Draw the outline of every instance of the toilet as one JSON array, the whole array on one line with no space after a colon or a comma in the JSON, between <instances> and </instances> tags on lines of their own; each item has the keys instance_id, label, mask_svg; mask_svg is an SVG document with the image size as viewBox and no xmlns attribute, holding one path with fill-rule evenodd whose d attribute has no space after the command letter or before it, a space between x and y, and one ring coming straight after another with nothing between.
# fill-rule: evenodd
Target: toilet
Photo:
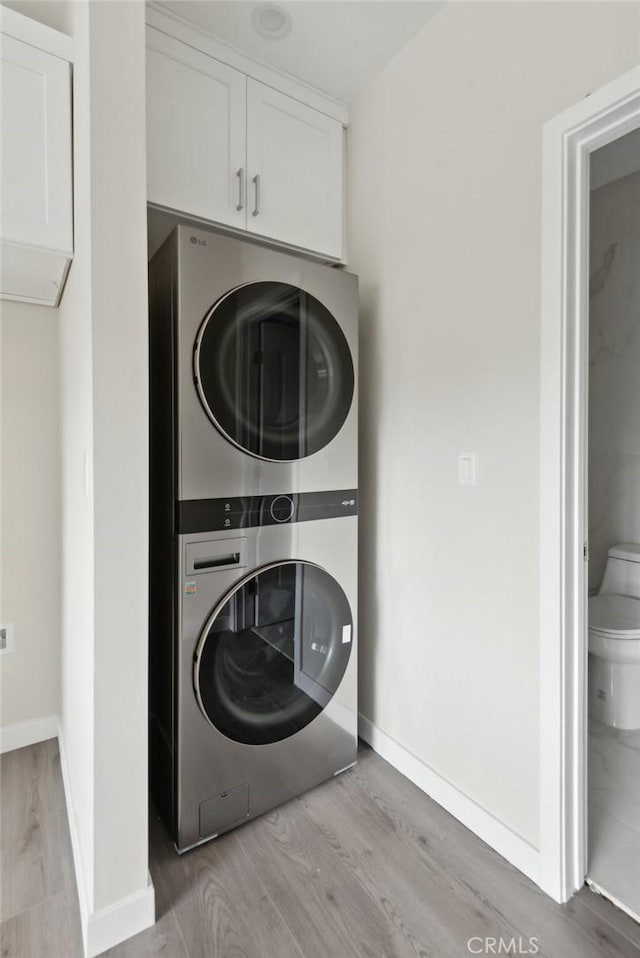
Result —
<instances>
[{"instance_id":1,"label":"toilet","mask_svg":"<svg viewBox=\"0 0 640 958\"><path fill-rule=\"evenodd\" d=\"M609 726L621 729L640 729L640 545L635 543L621 543L609 549L603 579L598 595L588 598L589 710L593 718Z\"/></svg>"}]
</instances>

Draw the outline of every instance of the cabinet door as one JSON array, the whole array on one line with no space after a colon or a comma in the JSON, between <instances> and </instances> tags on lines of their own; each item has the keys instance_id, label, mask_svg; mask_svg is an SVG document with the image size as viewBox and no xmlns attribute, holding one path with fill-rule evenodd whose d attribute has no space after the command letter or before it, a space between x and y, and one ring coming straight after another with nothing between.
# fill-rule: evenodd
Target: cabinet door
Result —
<instances>
[{"instance_id":1,"label":"cabinet door","mask_svg":"<svg viewBox=\"0 0 640 958\"><path fill-rule=\"evenodd\" d=\"M149 27L147 35L147 193L149 202L204 219L244 228L246 197L245 166L245 122L246 80L243 74Z\"/></svg>"},{"instance_id":2,"label":"cabinet door","mask_svg":"<svg viewBox=\"0 0 640 958\"><path fill-rule=\"evenodd\" d=\"M252 232L341 259L343 255L343 129L340 122L252 79L247 80L247 162L248 178L247 229Z\"/></svg>"},{"instance_id":3,"label":"cabinet door","mask_svg":"<svg viewBox=\"0 0 640 958\"><path fill-rule=\"evenodd\" d=\"M68 254L72 253L71 110L70 68L68 62L7 35L0 35L0 141L2 148L2 161L0 165L1 236L3 240L39 248L52 249Z\"/></svg>"}]
</instances>

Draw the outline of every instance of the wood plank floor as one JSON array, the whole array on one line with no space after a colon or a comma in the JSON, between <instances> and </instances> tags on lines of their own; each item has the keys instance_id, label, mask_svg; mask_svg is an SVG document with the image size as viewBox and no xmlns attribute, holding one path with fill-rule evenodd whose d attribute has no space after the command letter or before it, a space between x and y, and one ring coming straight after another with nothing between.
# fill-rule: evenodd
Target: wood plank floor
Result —
<instances>
[{"instance_id":1,"label":"wood plank floor","mask_svg":"<svg viewBox=\"0 0 640 958\"><path fill-rule=\"evenodd\" d=\"M356 768L279 809L184 856L176 856L160 821L151 816L151 868L156 890L158 920L155 926L106 953L112 958L440 958L465 958L469 939L502 939L526 949L528 938L535 937L541 958L640 958L640 926L585 887L567 906L556 905L529 881L364 745ZM2 883L0 939L1 958L81 958L82 952L75 884L56 741L5 754L0 758Z\"/></svg>"}]
</instances>

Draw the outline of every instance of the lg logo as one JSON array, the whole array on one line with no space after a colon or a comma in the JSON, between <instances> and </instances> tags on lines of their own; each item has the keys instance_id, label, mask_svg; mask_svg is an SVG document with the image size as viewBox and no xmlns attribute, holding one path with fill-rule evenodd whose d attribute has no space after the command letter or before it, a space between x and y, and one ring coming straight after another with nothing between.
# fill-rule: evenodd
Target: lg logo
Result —
<instances>
[{"instance_id":1,"label":"lg logo","mask_svg":"<svg viewBox=\"0 0 640 958\"><path fill-rule=\"evenodd\" d=\"M482 937L471 937L467 943L467 950L473 955L537 955L540 950L537 937L531 937L525 940L521 936L508 938Z\"/></svg>"},{"instance_id":2,"label":"lg logo","mask_svg":"<svg viewBox=\"0 0 640 958\"><path fill-rule=\"evenodd\" d=\"M203 246L207 246L207 242L193 235L190 238L191 245L192 244Z\"/></svg>"}]
</instances>

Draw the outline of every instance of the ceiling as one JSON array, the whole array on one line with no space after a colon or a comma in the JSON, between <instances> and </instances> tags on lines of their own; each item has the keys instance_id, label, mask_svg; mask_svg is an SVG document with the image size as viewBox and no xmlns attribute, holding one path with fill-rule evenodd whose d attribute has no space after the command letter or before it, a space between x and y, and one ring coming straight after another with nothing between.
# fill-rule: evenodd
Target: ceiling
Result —
<instances>
[{"instance_id":1,"label":"ceiling","mask_svg":"<svg viewBox=\"0 0 640 958\"><path fill-rule=\"evenodd\" d=\"M153 5L184 17L226 43L335 97L349 103L368 82L443 7L443 2L425 2L421 0L392 0L373 2L366 0L297 0L276 4L292 18L289 36L279 39L260 36L251 25L255 9L267 4L236 0L167 0Z\"/></svg>"}]
</instances>

